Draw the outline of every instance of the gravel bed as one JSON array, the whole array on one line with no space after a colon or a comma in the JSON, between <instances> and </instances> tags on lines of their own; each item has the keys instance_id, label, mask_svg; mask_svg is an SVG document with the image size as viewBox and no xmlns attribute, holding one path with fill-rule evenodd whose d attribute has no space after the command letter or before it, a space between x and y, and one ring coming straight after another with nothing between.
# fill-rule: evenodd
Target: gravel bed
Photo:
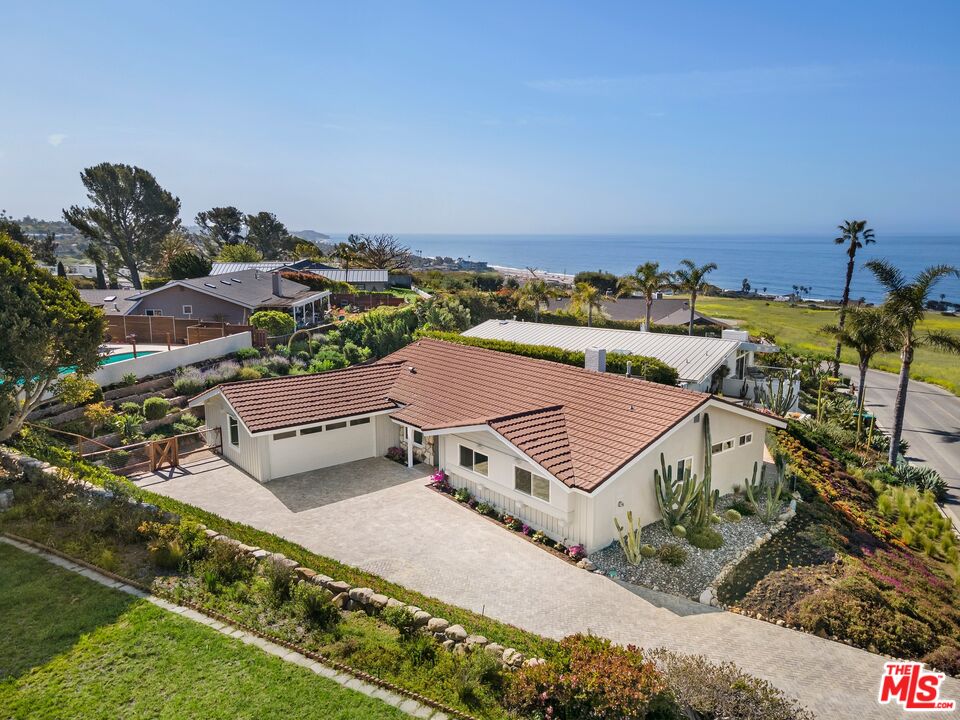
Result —
<instances>
[{"instance_id":1,"label":"gravel bed","mask_svg":"<svg viewBox=\"0 0 960 720\"><path fill-rule=\"evenodd\" d=\"M710 585L725 565L769 531L769 526L756 515L743 517L740 522L730 522L725 519L712 526L723 538L724 544L716 550L705 550L694 547L685 539L676 538L658 521L642 528L642 542L658 548L665 543L673 543L682 546L687 552L687 559L682 566L677 567L666 564L655 558L643 559L637 567L628 563L618 542L614 542L605 548L590 555L588 559L607 575L631 583L697 600L704 589ZM731 494L718 499L716 512L723 518L723 512L737 498ZM781 503L781 513L788 503ZM766 501L760 500L761 507Z\"/></svg>"}]
</instances>

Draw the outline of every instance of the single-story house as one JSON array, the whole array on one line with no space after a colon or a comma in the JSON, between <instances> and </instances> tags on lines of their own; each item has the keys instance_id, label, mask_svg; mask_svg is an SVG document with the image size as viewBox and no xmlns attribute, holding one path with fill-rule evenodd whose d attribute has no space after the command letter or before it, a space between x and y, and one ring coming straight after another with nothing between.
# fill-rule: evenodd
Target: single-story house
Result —
<instances>
[{"instance_id":1,"label":"single-story house","mask_svg":"<svg viewBox=\"0 0 960 720\"><path fill-rule=\"evenodd\" d=\"M675 326L685 326L689 324L690 311L689 300L682 298L663 297L662 295L653 299L651 310L651 321L654 325ZM641 297L627 297L603 302L603 315L612 320L644 322L646 317L646 300ZM700 327L710 326L719 328L728 327L725 323L694 310L694 325ZM547 309L554 312L569 310L570 298L555 298L548 302Z\"/></svg>"},{"instance_id":2,"label":"single-story house","mask_svg":"<svg viewBox=\"0 0 960 720\"><path fill-rule=\"evenodd\" d=\"M453 486L468 488L472 494L566 544L583 543L590 552L615 540L614 520L632 511L642 525L660 517L654 490L654 470L659 468L661 452L667 463L701 474L706 451L713 454L713 486L725 494L752 474L754 463L762 463L765 432L770 427L786 427L781 419L723 401L711 395L577 367L424 338L372 364L323 373L222 384L191 398L190 406L204 405L207 425L221 428L223 455L262 483L280 477L385 454L390 447L404 447L408 466L418 460L445 469ZM711 447L705 447L704 419L709 414L712 431Z\"/></svg>"},{"instance_id":3,"label":"single-story house","mask_svg":"<svg viewBox=\"0 0 960 720\"><path fill-rule=\"evenodd\" d=\"M91 289L78 289L81 299L91 306L102 309L106 315L126 315L131 313L138 303L134 298L143 292L141 290L129 289L113 289L109 290Z\"/></svg>"},{"instance_id":4,"label":"single-story house","mask_svg":"<svg viewBox=\"0 0 960 720\"><path fill-rule=\"evenodd\" d=\"M574 326L493 319L480 324L464 332L465 336L561 348L566 350L585 351L589 348L603 348L609 353L630 354L656 358L678 371L678 384L688 389L706 392L721 392L725 395L753 399L755 386L771 380L776 388L780 377L792 371L769 367L757 362L757 356L779 352L779 347L773 344L751 342L747 331L724 329L721 338L702 337L667 333L622 330L594 327ZM798 397L799 393L799 380L792 379Z\"/></svg>"},{"instance_id":5,"label":"single-story house","mask_svg":"<svg viewBox=\"0 0 960 720\"><path fill-rule=\"evenodd\" d=\"M299 260L297 261L265 261L245 263L214 263L210 275L234 274L243 270L256 269L264 272L289 271L314 273L334 282L346 282L360 290L371 291L381 291L390 287L391 281L388 270L382 269L352 268L346 270L311 260Z\"/></svg>"},{"instance_id":6,"label":"single-story house","mask_svg":"<svg viewBox=\"0 0 960 720\"><path fill-rule=\"evenodd\" d=\"M242 324L248 324L251 315L260 310L278 310L292 314L298 327L308 327L319 323L330 308L330 290L318 291L284 278L280 274L251 269L231 274L211 276L172 281L160 287L129 296L129 300L136 303L126 314L165 316Z\"/></svg>"}]
</instances>

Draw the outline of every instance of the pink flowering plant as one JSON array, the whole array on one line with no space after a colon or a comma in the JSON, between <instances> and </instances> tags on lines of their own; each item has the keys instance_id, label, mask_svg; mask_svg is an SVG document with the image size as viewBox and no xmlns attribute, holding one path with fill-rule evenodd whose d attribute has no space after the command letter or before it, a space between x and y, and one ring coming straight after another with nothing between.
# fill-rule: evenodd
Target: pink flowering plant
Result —
<instances>
[{"instance_id":1,"label":"pink flowering plant","mask_svg":"<svg viewBox=\"0 0 960 720\"><path fill-rule=\"evenodd\" d=\"M569 557L575 560L579 560L585 557L586 554L584 546L580 544L570 546L567 550L567 553Z\"/></svg>"},{"instance_id":2,"label":"pink flowering plant","mask_svg":"<svg viewBox=\"0 0 960 720\"><path fill-rule=\"evenodd\" d=\"M441 492L451 494L455 491L448 479L447 475L443 469L438 469L431 477L431 487Z\"/></svg>"}]
</instances>

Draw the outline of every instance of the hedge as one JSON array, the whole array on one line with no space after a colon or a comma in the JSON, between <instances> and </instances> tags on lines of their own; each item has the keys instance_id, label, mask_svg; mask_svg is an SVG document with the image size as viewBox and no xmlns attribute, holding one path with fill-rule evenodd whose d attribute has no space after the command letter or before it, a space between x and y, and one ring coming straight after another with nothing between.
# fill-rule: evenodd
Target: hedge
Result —
<instances>
[{"instance_id":1,"label":"hedge","mask_svg":"<svg viewBox=\"0 0 960 720\"><path fill-rule=\"evenodd\" d=\"M584 368L585 352L565 350L551 346L524 344L515 342L465 336L450 332L440 332L419 330L416 337L423 337L530 357ZM667 385L677 385L678 373L674 368L654 358L644 356L614 353L607 353L606 360L607 373L626 374L627 362L631 363L631 376Z\"/></svg>"}]
</instances>

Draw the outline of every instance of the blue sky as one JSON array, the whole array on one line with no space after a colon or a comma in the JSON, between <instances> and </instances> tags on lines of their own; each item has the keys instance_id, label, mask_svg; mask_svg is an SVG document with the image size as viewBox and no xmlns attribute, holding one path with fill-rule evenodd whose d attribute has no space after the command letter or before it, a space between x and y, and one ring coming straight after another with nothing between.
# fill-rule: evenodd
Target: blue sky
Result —
<instances>
[{"instance_id":1,"label":"blue sky","mask_svg":"<svg viewBox=\"0 0 960 720\"><path fill-rule=\"evenodd\" d=\"M866 217L883 232L960 232L960 42L960 4L953 2L576 3L572 2L50 3L3 2L4 48L0 76L5 108L0 117L0 206L13 215L57 216L62 207L84 200L79 170L102 160L145 166L182 201L185 220L212 204L274 211L292 228L339 232L828 232L843 217Z\"/></svg>"}]
</instances>

